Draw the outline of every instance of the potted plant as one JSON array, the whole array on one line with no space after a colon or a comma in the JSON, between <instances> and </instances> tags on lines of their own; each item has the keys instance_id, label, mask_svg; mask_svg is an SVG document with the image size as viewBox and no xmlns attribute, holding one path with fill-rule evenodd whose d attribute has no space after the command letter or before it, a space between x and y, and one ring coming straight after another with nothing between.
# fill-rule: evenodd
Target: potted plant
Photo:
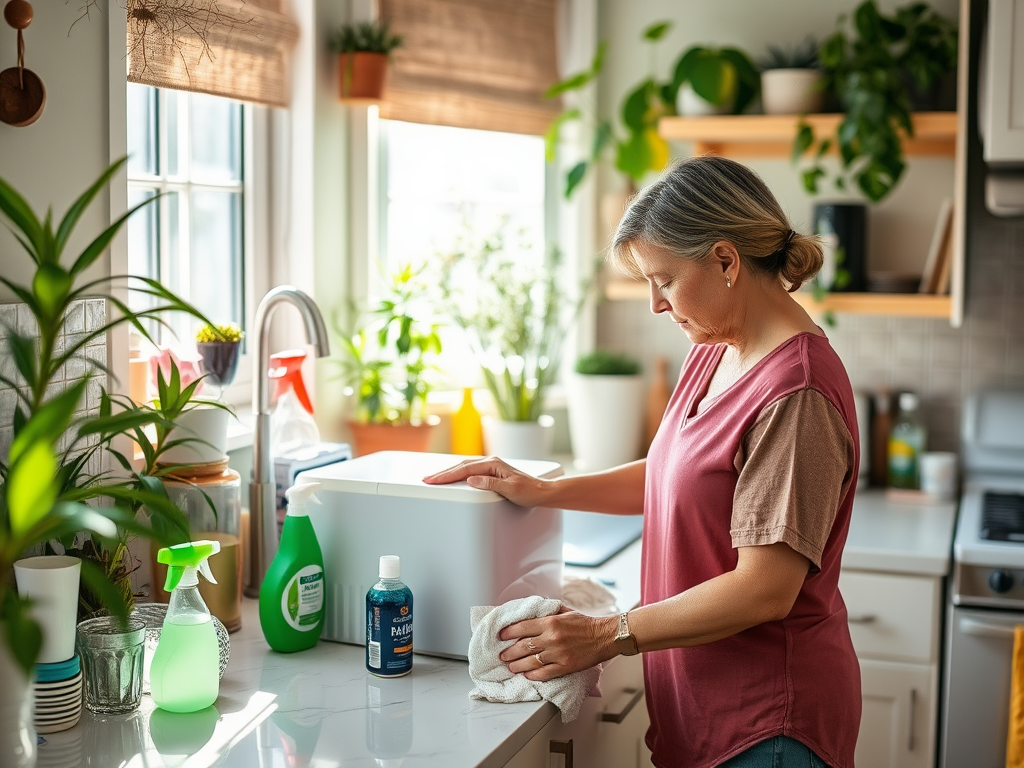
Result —
<instances>
[{"instance_id":1,"label":"potted plant","mask_svg":"<svg viewBox=\"0 0 1024 768\"><path fill-rule=\"evenodd\" d=\"M442 303L454 323L464 330L479 364L497 416L483 419L485 451L510 458L544 458L550 454L553 420L543 414L545 390L557 377L562 343L585 298L589 281L574 296L568 291L560 252L552 247L540 263L531 264L528 246L507 247L504 223L490 235L478 240L470 234L464 235L453 252L444 256L441 275L438 281Z\"/></svg>"},{"instance_id":2,"label":"potted plant","mask_svg":"<svg viewBox=\"0 0 1024 768\"><path fill-rule=\"evenodd\" d=\"M428 450L432 431L439 420L427 414L427 397L432 388L436 360L442 349L438 320L426 296L428 292L423 268L407 264L392 272L383 271L385 289L382 297L363 317L364 323L358 330L339 333L343 355L340 363L347 393L356 397L355 413L347 424L353 435L356 456L383 450Z\"/></svg>"},{"instance_id":3,"label":"potted plant","mask_svg":"<svg viewBox=\"0 0 1024 768\"><path fill-rule=\"evenodd\" d=\"M223 325L204 324L196 333L196 347L202 359L207 381L219 386L219 395L223 393L223 389L232 383L236 374L241 344L244 334L237 324L231 323Z\"/></svg>"},{"instance_id":4,"label":"potted plant","mask_svg":"<svg viewBox=\"0 0 1024 768\"><path fill-rule=\"evenodd\" d=\"M339 97L342 101L357 102L378 102L382 98L386 82L387 69L391 52L402 45L402 37L392 33L386 21L342 25L331 37L329 44L331 50L338 54L339 68Z\"/></svg>"},{"instance_id":5,"label":"potted plant","mask_svg":"<svg viewBox=\"0 0 1024 768\"><path fill-rule=\"evenodd\" d=\"M905 168L901 136L913 137L911 86L926 92L956 67L957 36L954 25L922 2L899 7L891 16L881 14L874 0L864 0L855 10L851 19L840 15L838 29L822 43L819 54L825 72L826 88L837 96L844 114L834 137L818 138L810 124L801 123L793 147L794 161L810 152L812 164L802 172L804 187L814 195L821 180L828 175L821 162L824 155L834 142L838 147L841 166L833 181L839 191L854 185L866 198L876 203L886 197L898 183Z\"/></svg>"},{"instance_id":6,"label":"potted plant","mask_svg":"<svg viewBox=\"0 0 1024 768\"><path fill-rule=\"evenodd\" d=\"M626 463L640 457L644 426L644 412L645 400L640 364L630 356L599 349L579 357L567 381L567 399L569 426L575 467L583 472L597 471Z\"/></svg>"},{"instance_id":7,"label":"potted plant","mask_svg":"<svg viewBox=\"0 0 1024 768\"><path fill-rule=\"evenodd\" d=\"M693 46L685 51L676 63L668 94L672 99L679 114L689 116L700 116L712 114L742 114L757 96L760 84L757 72L749 56L739 48L730 47Z\"/></svg>"},{"instance_id":8,"label":"potted plant","mask_svg":"<svg viewBox=\"0 0 1024 768\"><path fill-rule=\"evenodd\" d=\"M0 465L0 627L0 695L27 695L27 681L41 644L41 631L28 613L26 601L16 593L11 579L12 563L27 553L84 531L106 546L114 544L122 532L160 537L160 526L143 524L130 512L133 504L144 504L168 527L183 527L185 518L166 496L149 485L102 471L89 471L93 455L105 455L115 439L137 425L154 424L155 415L116 412L101 405L99 412L82 415L89 375L67 381L61 388L53 384L65 380L69 364L82 364L87 371L107 373L105 365L86 354L88 346L122 322L132 323L146 339L145 321L159 320L166 311L184 311L208 323L200 312L151 279L122 276L85 280L82 275L102 254L137 206L118 218L70 261L63 253L82 214L124 164L124 158L114 164L74 202L55 230L50 214L41 219L13 187L0 178L0 213L35 265L32 281L22 285L1 276L0 281L28 308L38 329L34 337L8 326L7 351L17 372L14 377L0 374L0 382L17 392L13 440L7 457ZM112 310L100 325L80 334L61 336L69 311L86 297L103 298ZM83 559L80 575L84 586L94 591L112 614L126 616L126 603L97 563ZM0 703L0 764L14 764L25 756L24 746L9 737L25 731L9 720L18 709L7 701ZM135 312L109 290L110 283L126 283L153 300L152 306Z\"/></svg>"},{"instance_id":9,"label":"potted plant","mask_svg":"<svg viewBox=\"0 0 1024 768\"><path fill-rule=\"evenodd\" d=\"M761 81L762 108L765 114L800 114L821 112L824 100L823 76L819 59L817 42L812 38L807 38L804 42L790 47L768 45L768 52L758 63Z\"/></svg>"},{"instance_id":10,"label":"potted plant","mask_svg":"<svg viewBox=\"0 0 1024 768\"><path fill-rule=\"evenodd\" d=\"M607 44L601 41L589 69L574 74L551 86L545 94L546 99L575 93L578 103L562 111L554 120L545 135L546 156L549 162L554 161L563 126L580 120L592 127L593 137L588 155L574 164L566 174L564 195L568 200L592 167L612 154L614 167L626 176L628 194L632 193L646 174L663 170L669 160L669 147L657 132L657 122L660 116L673 113L675 98L668 94L666 85L657 81L653 73L654 46L671 28L671 22L658 22L646 28L642 35L643 42L651 47L652 72L624 96L619 112L622 128L617 127L615 121L598 117L595 108L582 99L583 91L602 73Z\"/></svg>"}]
</instances>

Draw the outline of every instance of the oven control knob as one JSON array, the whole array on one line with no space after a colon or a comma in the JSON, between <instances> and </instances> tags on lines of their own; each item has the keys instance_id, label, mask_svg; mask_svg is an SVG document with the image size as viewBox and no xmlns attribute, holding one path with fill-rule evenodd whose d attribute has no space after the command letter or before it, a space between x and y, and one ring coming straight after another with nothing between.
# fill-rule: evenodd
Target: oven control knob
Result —
<instances>
[{"instance_id":1,"label":"oven control knob","mask_svg":"<svg viewBox=\"0 0 1024 768\"><path fill-rule=\"evenodd\" d=\"M991 590L997 593L1005 593L1011 590L1014 585L1014 580L1012 574L1005 570L994 570L989 575L988 580L988 584Z\"/></svg>"}]
</instances>

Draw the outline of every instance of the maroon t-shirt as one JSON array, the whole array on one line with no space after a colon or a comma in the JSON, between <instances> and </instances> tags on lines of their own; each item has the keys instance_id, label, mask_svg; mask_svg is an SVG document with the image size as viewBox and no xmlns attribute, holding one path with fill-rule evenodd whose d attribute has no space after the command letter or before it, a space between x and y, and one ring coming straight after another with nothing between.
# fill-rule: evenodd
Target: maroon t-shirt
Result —
<instances>
[{"instance_id":1,"label":"maroon t-shirt","mask_svg":"<svg viewBox=\"0 0 1024 768\"><path fill-rule=\"evenodd\" d=\"M834 768L852 768L861 711L860 671L849 633L846 608L838 590L842 550L847 536L854 493L851 482L837 509L823 550L819 571L811 570L789 615L708 644L644 653L645 682L651 725L646 738L658 768L703 768L714 766L771 737L785 735L801 741ZM765 408L802 389L814 389L836 408L856 446L858 442L853 395L845 369L825 337L802 332L777 347L698 414L695 408L705 394L722 352L721 345L695 345L688 357L647 460L643 544L642 601L645 605L663 600L736 568L737 558L730 531L738 474L734 461L745 435ZM813 471L802 475L813 483ZM850 470L856 477L856 457Z\"/></svg>"}]
</instances>

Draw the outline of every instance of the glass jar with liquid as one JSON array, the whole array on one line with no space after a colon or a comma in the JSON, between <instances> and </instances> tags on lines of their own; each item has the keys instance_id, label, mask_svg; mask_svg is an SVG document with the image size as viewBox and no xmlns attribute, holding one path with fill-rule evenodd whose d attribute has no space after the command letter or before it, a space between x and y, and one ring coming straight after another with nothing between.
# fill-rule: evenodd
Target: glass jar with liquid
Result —
<instances>
[{"instance_id":1,"label":"glass jar with liquid","mask_svg":"<svg viewBox=\"0 0 1024 768\"><path fill-rule=\"evenodd\" d=\"M215 471L185 476L172 475L162 479L169 497L188 518L192 540L215 540L221 544L220 552L209 559L209 565L217 584L200 581L199 590L211 613L221 621L230 633L241 629L242 574L243 562L240 530L241 520L241 480L238 472L218 464ZM156 562L154 545L151 561L153 567L152 596L154 601L167 603L170 595L163 590L166 567ZM198 465L190 470L194 472L201 469Z\"/></svg>"}]
</instances>

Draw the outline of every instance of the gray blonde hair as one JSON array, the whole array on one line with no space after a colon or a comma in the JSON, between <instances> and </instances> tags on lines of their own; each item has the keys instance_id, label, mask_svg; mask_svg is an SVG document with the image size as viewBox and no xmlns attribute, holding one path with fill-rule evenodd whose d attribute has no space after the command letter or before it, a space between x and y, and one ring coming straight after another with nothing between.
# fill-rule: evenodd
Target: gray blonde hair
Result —
<instances>
[{"instance_id":1,"label":"gray blonde hair","mask_svg":"<svg viewBox=\"0 0 1024 768\"><path fill-rule=\"evenodd\" d=\"M667 170L660 179L637 194L631 202L618 226L611 245L611 260L635 277L643 277L633 255L631 245L648 244L661 248L681 258L704 262L717 241L727 241L733 244L745 265L752 270L777 276L792 293L819 271L824 260L819 237L799 234L792 230L780 205L761 178L742 164L722 157L702 156L679 161Z\"/></svg>"}]
</instances>

